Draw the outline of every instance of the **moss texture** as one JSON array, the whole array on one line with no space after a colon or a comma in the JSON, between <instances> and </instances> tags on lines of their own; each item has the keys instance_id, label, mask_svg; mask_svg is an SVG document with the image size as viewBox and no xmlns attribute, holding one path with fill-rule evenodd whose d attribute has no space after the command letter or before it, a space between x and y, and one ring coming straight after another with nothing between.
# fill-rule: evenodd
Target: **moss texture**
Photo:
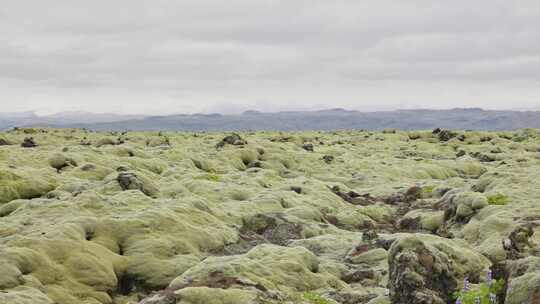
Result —
<instances>
[{"instance_id":1,"label":"moss texture","mask_svg":"<svg viewBox=\"0 0 540 304\"><path fill-rule=\"evenodd\" d=\"M306 303L356 301L360 303L389 303L388 293L390 245L398 241L406 254L417 241L438 260L446 262L453 279L460 280L508 258L523 259L537 251L540 238L537 225L517 254L502 246L516 228L540 218L540 158L538 150L540 134L537 130L494 132L456 132L456 137L443 141L430 131L387 130L383 132L348 131L287 133L277 132L238 133L232 142L223 133L119 132L100 133L86 130L20 129L3 132L0 137L10 144L0 147L0 303L117 304L137 303L159 291L171 293L177 303ZM515 294L537 281L535 271L514 278L509 292ZM30 149L19 146L29 131L39 146ZM479 155L493 156L493 161L487 161Z\"/></svg>"}]
</instances>

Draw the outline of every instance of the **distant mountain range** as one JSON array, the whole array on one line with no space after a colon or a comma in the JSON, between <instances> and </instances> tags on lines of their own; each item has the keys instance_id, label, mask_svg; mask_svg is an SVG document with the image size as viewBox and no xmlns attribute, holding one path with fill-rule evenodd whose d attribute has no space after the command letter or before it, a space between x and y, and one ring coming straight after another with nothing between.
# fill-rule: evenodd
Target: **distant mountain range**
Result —
<instances>
[{"instance_id":1,"label":"distant mountain range","mask_svg":"<svg viewBox=\"0 0 540 304\"><path fill-rule=\"evenodd\" d=\"M48 115L38 115L33 112L0 113L0 130L5 128L31 126L55 126L62 127L74 124L90 124L109 123L144 118L144 115L124 115L105 113L95 113L79 111L72 112L64 112Z\"/></svg>"},{"instance_id":2,"label":"distant mountain range","mask_svg":"<svg viewBox=\"0 0 540 304\"><path fill-rule=\"evenodd\" d=\"M359 129L376 130L391 128L410 130L415 129L431 129L436 127L458 129L485 130L509 130L523 128L540 128L540 111L501 111L484 110L477 108L457 108L446 110L436 110L422 109L369 112L351 111L343 109L334 109L315 111L297 111L266 113L255 111L247 111L241 114L228 115L216 114L185 114L158 116L103 114L80 112L68 112L45 116L39 116L29 112L21 113L0 113L0 130L15 127L37 127L84 128L95 130L164 130L187 131L218 131L279 130L288 131L317 130Z\"/></svg>"}]
</instances>

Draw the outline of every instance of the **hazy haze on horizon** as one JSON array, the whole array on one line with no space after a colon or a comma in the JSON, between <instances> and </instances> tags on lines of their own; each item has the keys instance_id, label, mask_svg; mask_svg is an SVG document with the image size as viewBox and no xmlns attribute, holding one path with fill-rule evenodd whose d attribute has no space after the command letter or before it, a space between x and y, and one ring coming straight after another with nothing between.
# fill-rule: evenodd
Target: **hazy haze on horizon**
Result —
<instances>
[{"instance_id":1,"label":"hazy haze on horizon","mask_svg":"<svg viewBox=\"0 0 540 304\"><path fill-rule=\"evenodd\" d=\"M208 112L237 113L249 109L265 111L323 109L336 107L360 110L374 110L417 107L428 108L479 107L489 109L507 109L540 108L540 2L531 0L515 1L488 0L470 1L384 0L352 1L292 0L284 1L212 0L70 1L3 0L0 9L0 112L35 111L46 113L65 111L108 112L126 114L158 114Z\"/></svg>"}]
</instances>

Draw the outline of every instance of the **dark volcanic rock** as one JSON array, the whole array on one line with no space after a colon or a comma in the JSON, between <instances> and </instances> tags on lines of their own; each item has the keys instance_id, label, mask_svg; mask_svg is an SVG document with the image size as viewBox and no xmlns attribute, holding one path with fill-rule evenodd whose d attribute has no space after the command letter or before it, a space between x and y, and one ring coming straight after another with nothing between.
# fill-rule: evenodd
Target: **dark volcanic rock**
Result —
<instances>
[{"instance_id":1,"label":"dark volcanic rock","mask_svg":"<svg viewBox=\"0 0 540 304\"><path fill-rule=\"evenodd\" d=\"M157 190L154 185L151 184L147 179L140 177L135 173L130 171L120 171L116 179L123 191L130 190L139 190L147 196L154 197L157 192Z\"/></svg>"},{"instance_id":2,"label":"dark volcanic rock","mask_svg":"<svg viewBox=\"0 0 540 304\"><path fill-rule=\"evenodd\" d=\"M240 232L247 235L254 233L263 238L265 242L284 246L291 240L302 238L302 226L299 224L289 222L283 215L278 213L274 214L258 214L245 219Z\"/></svg>"},{"instance_id":3,"label":"dark volcanic rock","mask_svg":"<svg viewBox=\"0 0 540 304\"><path fill-rule=\"evenodd\" d=\"M309 143L307 143L303 145L302 148L307 151L312 152L314 151L314 147L313 144Z\"/></svg>"},{"instance_id":4,"label":"dark volcanic rock","mask_svg":"<svg viewBox=\"0 0 540 304\"><path fill-rule=\"evenodd\" d=\"M453 138L457 136L456 132L454 132L450 130L442 130L439 132L435 134L437 134L440 141L448 141Z\"/></svg>"},{"instance_id":5,"label":"dark volcanic rock","mask_svg":"<svg viewBox=\"0 0 540 304\"><path fill-rule=\"evenodd\" d=\"M20 147L29 148L37 147L37 143L35 141L33 137L26 137L27 138L24 138L23 142Z\"/></svg>"},{"instance_id":6,"label":"dark volcanic rock","mask_svg":"<svg viewBox=\"0 0 540 304\"><path fill-rule=\"evenodd\" d=\"M332 192L340 197L345 201L355 205L364 205L362 206L370 205L374 203L375 203L375 199L368 194L361 195L353 191L344 192L338 187L340 186L334 186L330 188Z\"/></svg>"},{"instance_id":7,"label":"dark volcanic rock","mask_svg":"<svg viewBox=\"0 0 540 304\"><path fill-rule=\"evenodd\" d=\"M506 251L509 259L518 259L525 256L528 249L533 247L529 241L529 239L533 236L534 232L532 225L522 225L514 229L511 233L507 239L503 240L503 247Z\"/></svg>"},{"instance_id":8,"label":"dark volcanic rock","mask_svg":"<svg viewBox=\"0 0 540 304\"><path fill-rule=\"evenodd\" d=\"M531 256L526 258L511 262L508 268L506 298L504 303L509 304L540 304L540 257L533 257Z\"/></svg>"},{"instance_id":9,"label":"dark volcanic rock","mask_svg":"<svg viewBox=\"0 0 540 304\"><path fill-rule=\"evenodd\" d=\"M322 159L326 162L325 163L329 164L330 163L334 160L334 157L330 155L324 155Z\"/></svg>"},{"instance_id":10,"label":"dark volcanic rock","mask_svg":"<svg viewBox=\"0 0 540 304\"><path fill-rule=\"evenodd\" d=\"M497 159L493 156L486 153L476 152L474 152L470 154L471 156L477 159L481 162L492 162L496 160Z\"/></svg>"},{"instance_id":11,"label":"dark volcanic rock","mask_svg":"<svg viewBox=\"0 0 540 304\"><path fill-rule=\"evenodd\" d=\"M228 144L229 145L236 145L234 146L246 145L247 143L245 140L240 137L241 136L235 133L234 133L232 134L227 136L220 141L216 146L216 148L221 148Z\"/></svg>"},{"instance_id":12,"label":"dark volcanic rock","mask_svg":"<svg viewBox=\"0 0 540 304\"><path fill-rule=\"evenodd\" d=\"M440 304L451 303L452 297L452 292L456 290L457 286L457 280L451 272L449 268L450 262L443 256L431 251L421 240L413 236L396 241L391 247L389 254L389 275L390 297L393 304Z\"/></svg>"},{"instance_id":13,"label":"dark volcanic rock","mask_svg":"<svg viewBox=\"0 0 540 304\"><path fill-rule=\"evenodd\" d=\"M301 194L302 192L302 188L298 186L292 186L291 185L290 190L298 194Z\"/></svg>"}]
</instances>

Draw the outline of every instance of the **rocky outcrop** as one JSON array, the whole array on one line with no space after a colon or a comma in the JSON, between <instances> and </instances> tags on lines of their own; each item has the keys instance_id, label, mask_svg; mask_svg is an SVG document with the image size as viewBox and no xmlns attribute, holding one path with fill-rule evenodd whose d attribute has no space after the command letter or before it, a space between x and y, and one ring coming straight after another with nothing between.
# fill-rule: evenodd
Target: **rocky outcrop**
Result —
<instances>
[{"instance_id":1,"label":"rocky outcrop","mask_svg":"<svg viewBox=\"0 0 540 304\"><path fill-rule=\"evenodd\" d=\"M530 251L535 249L531 243L529 239L533 236L534 232L533 226L529 224L530 225L520 225L513 230L510 234L509 237L503 240L503 247L507 253L507 257L514 260L528 256Z\"/></svg>"},{"instance_id":2,"label":"rocky outcrop","mask_svg":"<svg viewBox=\"0 0 540 304\"><path fill-rule=\"evenodd\" d=\"M427 304L440 304L451 303L453 292L458 288L458 283L463 277L484 272L490 264L488 260L463 243L438 237L419 234L415 235L406 235L396 240L392 245L389 251L389 277L390 297L393 304L408 304L412 303Z\"/></svg>"},{"instance_id":3,"label":"rocky outcrop","mask_svg":"<svg viewBox=\"0 0 540 304\"><path fill-rule=\"evenodd\" d=\"M507 287L505 304L540 304L540 257L528 257L512 262L509 267L509 272L507 280Z\"/></svg>"},{"instance_id":4,"label":"rocky outcrop","mask_svg":"<svg viewBox=\"0 0 540 304\"><path fill-rule=\"evenodd\" d=\"M445 210L444 218L448 225L455 223L467 223L473 215L477 213L481 209L488 206L488 199L481 193L468 191L464 192L458 190L447 192L438 203L438 207Z\"/></svg>"}]
</instances>

